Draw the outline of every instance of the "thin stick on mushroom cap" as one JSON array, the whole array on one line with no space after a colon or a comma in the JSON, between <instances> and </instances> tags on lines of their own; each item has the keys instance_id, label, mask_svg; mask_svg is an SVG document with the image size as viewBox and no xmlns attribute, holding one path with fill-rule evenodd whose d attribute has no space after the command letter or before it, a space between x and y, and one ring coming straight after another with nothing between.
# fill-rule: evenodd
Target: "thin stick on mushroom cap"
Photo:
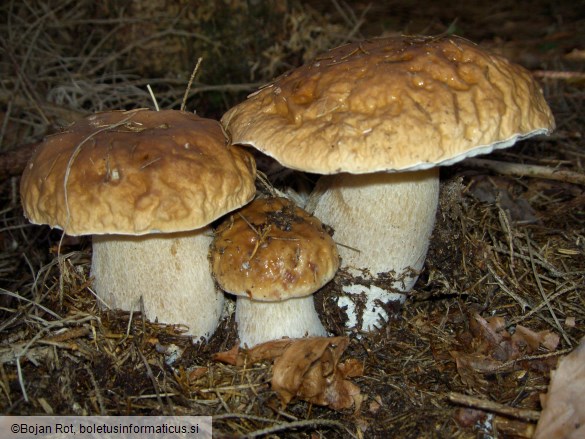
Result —
<instances>
[{"instance_id":1,"label":"thin stick on mushroom cap","mask_svg":"<svg viewBox=\"0 0 585 439\"><path fill-rule=\"evenodd\" d=\"M237 296L236 320L241 344L251 346L266 341L283 337L325 336L326 332L321 323L315 309L312 294L332 279L339 266L339 256L334 242L319 220L284 198L260 198L232 214L216 230L210 254L213 275L222 289Z\"/></svg>"},{"instance_id":2,"label":"thin stick on mushroom cap","mask_svg":"<svg viewBox=\"0 0 585 439\"><path fill-rule=\"evenodd\" d=\"M336 240L346 245L339 250L345 268L356 273L370 272L368 279L343 288L349 295L363 293L368 297L366 315L348 319L351 327L363 319L361 329L368 330L380 325L387 315L377 301L404 300L404 294L411 289L423 264L433 226L439 188L437 166L449 165L469 157L508 147L527 137L550 133L554 128L554 119L538 85L526 70L459 37L403 37L373 39L345 45L328 51L311 62L283 75L228 111L221 120L234 143L251 145L290 168L321 174L339 174L321 179L307 209L334 228ZM395 283L379 282L389 274L397 279Z\"/></svg>"},{"instance_id":3,"label":"thin stick on mushroom cap","mask_svg":"<svg viewBox=\"0 0 585 439\"><path fill-rule=\"evenodd\" d=\"M188 325L191 335L208 337L216 328L222 308L223 295L215 290L207 258L208 248L211 241L211 230L207 225L224 214L248 202L255 194L255 164L249 153L229 145L218 122L184 112L169 110L156 112L140 109L129 111L114 111L95 114L75 123L63 132L46 138L36 151L24 172L21 182L21 195L25 214L34 224L47 224L71 235L93 235L92 271L96 293L108 306L125 310L138 310L138 300L142 295L147 318L163 322Z\"/></svg>"}]
</instances>

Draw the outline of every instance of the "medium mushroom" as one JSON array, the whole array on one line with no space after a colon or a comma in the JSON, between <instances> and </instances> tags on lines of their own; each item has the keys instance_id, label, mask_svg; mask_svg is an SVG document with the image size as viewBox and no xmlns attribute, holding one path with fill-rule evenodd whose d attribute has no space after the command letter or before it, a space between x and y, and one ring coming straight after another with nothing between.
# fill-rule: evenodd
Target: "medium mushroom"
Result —
<instances>
[{"instance_id":1,"label":"medium mushroom","mask_svg":"<svg viewBox=\"0 0 585 439\"><path fill-rule=\"evenodd\" d=\"M248 202L255 194L255 164L250 154L236 147L229 146L219 123L186 112L167 110L158 112L141 109L98 113L76 122L60 134L49 136L41 143L24 171L21 181L21 196L25 214L34 224L47 224L71 235L93 235L92 273L96 295L108 306L124 310L140 310L139 298L143 299L145 318L189 326L188 333L196 337L209 337L217 326L223 305L223 293L216 290L211 274L207 254L213 235L208 223Z\"/></svg>"},{"instance_id":2,"label":"medium mushroom","mask_svg":"<svg viewBox=\"0 0 585 439\"><path fill-rule=\"evenodd\" d=\"M311 62L283 75L228 111L221 120L234 143L251 145L277 160L285 167L320 174L337 174L322 176L306 208L335 230L335 240L344 246L339 249L343 268L355 275L355 282L343 288L347 296L340 298L340 305L348 307L348 325L369 331L388 318L383 305L393 301L403 302L414 284L423 265L434 223L439 187L438 166L452 164L469 157L512 146L516 142L531 136L550 133L554 128L554 119L538 85L527 70L458 37L403 37L374 39L345 45L328 51ZM354 312L354 295L367 299L363 313Z\"/></svg>"},{"instance_id":3,"label":"medium mushroom","mask_svg":"<svg viewBox=\"0 0 585 439\"><path fill-rule=\"evenodd\" d=\"M236 304L236 318L241 345L250 347L263 342L284 337L327 336L315 308L312 294L332 279L339 266L339 258L335 243L319 220L285 198L259 198L243 208L231 214L216 230L210 254L212 269L215 279L223 290L238 296Z\"/></svg>"}]
</instances>

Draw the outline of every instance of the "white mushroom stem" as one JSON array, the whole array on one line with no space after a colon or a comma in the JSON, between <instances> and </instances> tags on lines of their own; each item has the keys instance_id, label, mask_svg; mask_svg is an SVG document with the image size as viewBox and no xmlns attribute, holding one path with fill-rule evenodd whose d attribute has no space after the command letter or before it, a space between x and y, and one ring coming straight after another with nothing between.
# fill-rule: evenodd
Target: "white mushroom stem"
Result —
<instances>
[{"instance_id":1,"label":"white mushroom stem","mask_svg":"<svg viewBox=\"0 0 585 439\"><path fill-rule=\"evenodd\" d=\"M438 168L432 168L428 170L402 173L340 174L321 178L307 209L324 223L334 228L334 236L342 262L342 267L355 275L365 277L367 284L378 279L380 274L388 274L395 280L387 290L374 285L362 285L358 283L344 287L344 291L350 298L352 294L365 294L366 307L361 317L363 321L360 329L369 331L381 326L388 316L378 301L386 303L393 301L403 302L416 281L425 259L434 223L438 200L439 187ZM348 307L348 328L360 320L355 314L355 307L341 296L339 305ZM363 276L364 268L371 276Z\"/></svg>"},{"instance_id":2,"label":"white mushroom stem","mask_svg":"<svg viewBox=\"0 0 585 439\"><path fill-rule=\"evenodd\" d=\"M156 319L162 323L186 325L189 329L187 333L197 338L202 337L208 338L215 331L221 315L224 299L223 293L217 290L212 278L208 258L208 252L211 241L211 230L207 227L193 231L170 234L152 234L140 236L112 235L93 235L92 273L96 295L110 308L131 311L141 311L140 299L142 295L146 319L153 321Z\"/></svg>"},{"instance_id":3,"label":"white mushroom stem","mask_svg":"<svg viewBox=\"0 0 585 439\"><path fill-rule=\"evenodd\" d=\"M236 321L238 325L238 333L241 347L247 346L251 347L257 344L284 337L297 338L308 336L327 336L327 332L323 326L315 309L313 295L289 299L281 302L262 302L249 299L241 296L237 298L236 309Z\"/></svg>"}]
</instances>

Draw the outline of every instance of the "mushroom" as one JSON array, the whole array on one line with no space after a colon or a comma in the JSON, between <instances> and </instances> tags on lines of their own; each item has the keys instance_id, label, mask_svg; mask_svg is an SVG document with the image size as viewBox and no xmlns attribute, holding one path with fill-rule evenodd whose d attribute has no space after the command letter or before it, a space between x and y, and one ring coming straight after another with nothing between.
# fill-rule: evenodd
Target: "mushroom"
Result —
<instances>
[{"instance_id":1,"label":"mushroom","mask_svg":"<svg viewBox=\"0 0 585 439\"><path fill-rule=\"evenodd\" d=\"M388 317L383 305L390 302L402 303L416 281L425 259L437 207L439 184L438 166L450 165L469 157L512 146L516 142L531 136L550 133L554 128L554 119L538 85L527 70L458 37L411 37L404 36L373 39L332 49L309 63L281 76L228 111L221 120L234 143L253 146L289 168L320 174L337 174L321 177L306 208L335 230L336 241L344 245L339 251L344 269L355 275L355 283L343 287L346 297L340 297L340 305L348 307L348 325L371 331ZM353 304L356 295L366 299L366 309L360 316Z\"/></svg>"},{"instance_id":2,"label":"mushroom","mask_svg":"<svg viewBox=\"0 0 585 439\"><path fill-rule=\"evenodd\" d=\"M233 213L217 228L210 253L212 271L217 282L224 291L237 295L236 318L241 346L252 346L267 341L284 337L327 336L326 332L315 309L312 294L332 279L339 266L339 258L335 243L318 219L304 211L286 198L259 198L240 210Z\"/></svg>"},{"instance_id":3,"label":"mushroom","mask_svg":"<svg viewBox=\"0 0 585 439\"><path fill-rule=\"evenodd\" d=\"M190 335L209 337L217 326L223 306L224 294L216 290L207 258L212 232L208 224L251 200L255 193L255 164L250 154L237 147L229 146L219 122L184 112L169 110L156 112L140 109L98 113L76 122L63 132L46 138L35 152L21 177L21 196L25 214L34 224L47 224L71 235L93 235L92 274L96 294L107 307L130 310L140 310L139 298L143 299L145 315L149 320L188 325Z\"/></svg>"}]
</instances>

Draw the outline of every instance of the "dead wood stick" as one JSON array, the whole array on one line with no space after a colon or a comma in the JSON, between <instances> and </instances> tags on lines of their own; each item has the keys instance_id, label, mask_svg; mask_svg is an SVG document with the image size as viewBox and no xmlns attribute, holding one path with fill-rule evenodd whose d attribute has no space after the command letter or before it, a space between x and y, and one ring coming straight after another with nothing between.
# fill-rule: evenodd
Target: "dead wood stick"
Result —
<instances>
[{"instance_id":1,"label":"dead wood stick","mask_svg":"<svg viewBox=\"0 0 585 439\"><path fill-rule=\"evenodd\" d=\"M289 430L293 430L307 428L334 427L345 430L348 433L350 433L341 422L327 419L311 419L309 420L301 420L278 424L259 430L244 434L242 438L250 439L282 432Z\"/></svg>"},{"instance_id":2,"label":"dead wood stick","mask_svg":"<svg viewBox=\"0 0 585 439\"><path fill-rule=\"evenodd\" d=\"M545 166L513 163L497 161L485 159L470 158L465 160L464 164L471 167L490 170L501 174L518 176L523 177L529 177L546 179L578 184L585 185L585 174L567 170L553 168Z\"/></svg>"},{"instance_id":3,"label":"dead wood stick","mask_svg":"<svg viewBox=\"0 0 585 439\"><path fill-rule=\"evenodd\" d=\"M535 70L531 72L535 77L551 79L566 80L585 80L585 73L581 72L573 71L562 71L540 70Z\"/></svg>"},{"instance_id":4,"label":"dead wood stick","mask_svg":"<svg viewBox=\"0 0 585 439\"><path fill-rule=\"evenodd\" d=\"M534 410L511 407L506 405L483 399L467 395L454 392L450 392L447 396L450 402L461 405L499 414L518 419L537 422L540 416L540 412Z\"/></svg>"},{"instance_id":5,"label":"dead wood stick","mask_svg":"<svg viewBox=\"0 0 585 439\"><path fill-rule=\"evenodd\" d=\"M28 144L25 144L13 149L0 153L0 181L1 181L12 176L20 175L23 171L28 161L32 155L38 143L32 143Z\"/></svg>"},{"instance_id":6,"label":"dead wood stick","mask_svg":"<svg viewBox=\"0 0 585 439\"><path fill-rule=\"evenodd\" d=\"M52 343L59 343L67 341L73 339L83 337L90 333L90 326L83 326L81 327L73 328L61 333L44 338L40 340L45 342Z\"/></svg>"}]
</instances>

